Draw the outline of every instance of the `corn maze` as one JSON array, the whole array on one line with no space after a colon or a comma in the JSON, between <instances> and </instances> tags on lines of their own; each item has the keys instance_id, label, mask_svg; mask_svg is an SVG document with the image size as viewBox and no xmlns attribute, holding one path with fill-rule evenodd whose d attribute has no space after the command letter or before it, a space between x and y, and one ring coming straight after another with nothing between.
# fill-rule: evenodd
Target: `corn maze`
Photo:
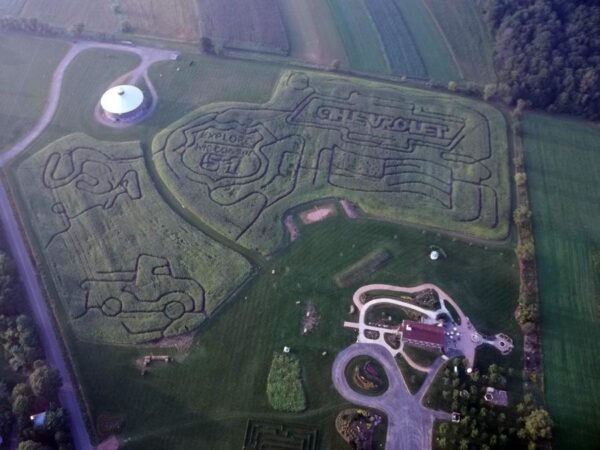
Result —
<instances>
[{"instance_id":1,"label":"corn maze","mask_svg":"<svg viewBox=\"0 0 600 450\"><path fill-rule=\"evenodd\" d=\"M373 217L421 223L484 238L503 238L508 230L508 192L507 149L505 123L500 113L486 105L467 100L430 94L416 90L392 88L383 84L354 82L334 76L289 72L283 75L270 101L262 105L228 103L207 105L176 123L156 137L153 144L153 160L159 175L178 202L204 222L244 246L268 254L284 240L282 221L286 210L301 203L325 197L348 198Z\"/></svg>"},{"instance_id":2,"label":"corn maze","mask_svg":"<svg viewBox=\"0 0 600 450\"><path fill-rule=\"evenodd\" d=\"M298 425L284 424L280 423L249 420L247 427L243 450L268 450L272 449L291 450L316 450L318 442L318 431L315 429Z\"/></svg>"},{"instance_id":3,"label":"corn maze","mask_svg":"<svg viewBox=\"0 0 600 450\"><path fill-rule=\"evenodd\" d=\"M195 329L249 276L251 266L243 257L214 241L186 222L169 209L155 190L146 170L141 149L137 143L112 143L100 142L83 135L71 135L51 144L22 163L17 171L20 188L30 200L28 207L33 229L61 303L78 335L82 338L122 344L137 343L178 335Z\"/></svg>"}]
</instances>

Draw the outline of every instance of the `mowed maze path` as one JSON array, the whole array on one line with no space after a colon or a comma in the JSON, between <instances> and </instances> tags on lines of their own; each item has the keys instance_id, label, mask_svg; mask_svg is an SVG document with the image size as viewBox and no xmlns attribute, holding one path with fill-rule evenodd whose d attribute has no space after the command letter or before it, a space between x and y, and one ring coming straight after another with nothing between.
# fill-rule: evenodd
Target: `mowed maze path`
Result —
<instances>
[{"instance_id":1,"label":"mowed maze path","mask_svg":"<svg viewBox=\"0 0 600 450\"><path fill-rule=\"evenodd\" d=\"M594 186L600 172L600 131L582 123L531 115L524 120L524 134L529 186L532 203L540 286L545 377L547 406L556 424L556 449L597 449L597 425L600 421L600 384L600 304L600 272L591 259L600 255L600 193Z\"/></svg>"}]
</instances>

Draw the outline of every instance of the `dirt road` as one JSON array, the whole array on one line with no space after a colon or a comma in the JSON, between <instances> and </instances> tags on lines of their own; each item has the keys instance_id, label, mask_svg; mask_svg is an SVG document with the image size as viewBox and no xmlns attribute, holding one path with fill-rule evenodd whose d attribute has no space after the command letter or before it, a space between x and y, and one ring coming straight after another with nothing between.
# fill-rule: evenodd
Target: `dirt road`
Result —
<instances>
[{"instance_id":1,"label":"dirt road","mask_svg":"<svg viewBox=\"0 0 600 450\"><path fill-rule=\"evenodd\" d=\"M87 450L92 448L90 437L85 424L69 367L53 323L52 314L45 300L36 269L28 252L28 246L22 234L14 211L4 184L4 180L0 180L0 218L14 259L26 292L27 297L49 364L59 370L64 383L59 394L61 404L69 412L71 431L74 445L76 450ZM74 44L56 68L51 81L50 90L45 109L35 126L11 148L0 155L0 168L4 168L8 162L29 147L46 128L52 119L58 106L64 74L71 62L82 52L89 49L106 49L136 53L140 58L140 65L127 75L136 80L142 75L151 91L153 105L157 100L156 92L147 76L147 68L156 61L175 59L176 53L169 51L140 47L133 47L114 44L89 42L81 42Z\"/></svg>"}]
</instances>

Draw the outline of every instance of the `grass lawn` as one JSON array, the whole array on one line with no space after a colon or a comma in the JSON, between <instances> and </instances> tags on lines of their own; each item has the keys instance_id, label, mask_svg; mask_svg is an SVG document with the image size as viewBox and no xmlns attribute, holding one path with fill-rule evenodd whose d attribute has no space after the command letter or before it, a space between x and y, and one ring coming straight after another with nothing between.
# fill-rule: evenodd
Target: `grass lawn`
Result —
<instances>
[{"instance_id":1,"label":"grass lawn","mask_svg":"<svg viewBox=\"0 0 600 450\"><path fill-rule=\"evenodd\" d=\"M397 354L395 359L409 390L413 395L416 394L422 385L426 378L427 374L423 372L417 370L410 366L406 360L401 354Z\"/></svg>"},{"instance_id":2,"label":"grass lawn","mask_svg":"<svg viewBox=\"0 0 600 450\"><path fill-rule=\"evenodd\" d=\"M421 0L428 8L439 25L456 57L465 79L483 84L497 81L493 65L493 45L491 37L478 6L472 0L455 0L451 2L444 0Z\"/></svg>"},{"instance_id":3,"label":"grass lawn","mask_svg":"<svg viewBox=\"0 0 600 450\"><path fill-rule=\"evenodd\" d=\"M68 50L68 43L56 40L39 38L20 35L2 35L0 37L0 151L7 149L21 137L36 123L44 108L53 71Z\"/></svg>"},{"instance_id":4,"label":"grass lawn","mask_svg":"<svg viewBox=\"0 0 600 450\"><path fill-rule=\"evenodd\" d=\"M159 102L152 116L140 124L126 129L112 129L99 124L94 117L94 109L102 94L115 79L136 67L140 58L131 53L99 49L83 51L67 69L63 82L63 91L70 95L62 95L55 116L46 130L32 145L28 152L35 151L69 133L82 132L101 140L140 140L142 145L149 144L153 136L164 127L184 114L207 102L232 100L253 101L266 101L270 96L273 86L279 75L279 67L275 65L222 59L200 55L182 55L178 61L159 62L150 68L150 76L159 96Z\"/></svg>"},{"instance_id":5,"label":"grass lawn","mask_svg":"<svg viewBox=\"0 0 600 450\"><path fill-rule=\"evenodd\" d=\"M371 221L351 221L338 217L316 224L302 227L300 239L272 258L255 281L212 320L206 322L184 362L154 368L143 378L133 359L142 354L165 352L158 349L134 349L85 343L68 338L77 364L78 374L94 417L103 412L126 415L124 436L131 439L127 447L133 449L171 448L176 449L198 448L239 449L242 443L247 418L256 418L301 424L320 428L322 449L346 449L344 442L334 434L334 418L347 405L332 387L330 372L335 353L354 341L353 334L342 327L351 301L352 292L363 283L378 282L411 285L427 281L436 283L453 295L480 330L486 332L505 331L515 338L518 349L520 342L512 313L517 295L516 263L511 249L488 250L417 230ZM308 408L304 413L296 415L275 413L267 404L266 382L273 352L280 351L286 344L302 361ZM354 286L340 290L334 283L333 276L351 262L359 259L374 246L386 246L395 256L385 268ZM321 318L320 326L308 336L301 336L302 305L295 305L298 300L314 303ZM442 244L449 258L442 264L432 265L427 257L430 243Z\"/></svg>"},{"instance_id":6,"label":"grass lawn","mask_svg":"<svg viewBox=\"0 0 600 450\"><path fill-rule=\"evenodd\" d=\"M598 299L600 295L599 274L593 270L591 259L593 253L600 249L600 208L600 193L595 187L600 169L600 130L584 123L527 114L524 121L524 135L529 189L531 196L540 285L545 380L548 409L556 424L556 449L576 448L580 450L597 448L597 425L600 421L600 386L597 381L600 377L600 332Z\"/></svg>"},{"instance_id":7,"label":"grass lawn","mask_svg":"<svg viewBox=\"0 0 600 450\"><path fill-rule=\"evenodd\" d=\"M334 20L345 47L351 69L363 72L370 72L382 74L390 74L390 69L384 51L382 42L363 0L327 0Z\"/></svg>"},{"instance_id":8,"label":"grass lawn","mask_svg":"<svg viewBox=\"0 0 600 450\"><path fill-rule=\"evenodd\" d=\"M422 58L428 74L431 79L438 82L445 82L451 80L459 80L463 77L453 58L452 51L435 21L433 17L428 10L422 0L389 0L394 2L400 11L413 38L417 48Z\"/></svg>"}]
</instances>

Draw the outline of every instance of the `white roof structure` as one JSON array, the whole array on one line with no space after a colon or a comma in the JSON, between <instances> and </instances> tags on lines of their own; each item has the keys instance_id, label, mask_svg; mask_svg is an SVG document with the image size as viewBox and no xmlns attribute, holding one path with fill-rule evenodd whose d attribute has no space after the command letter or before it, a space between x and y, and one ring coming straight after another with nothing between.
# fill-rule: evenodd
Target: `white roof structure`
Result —
<instances>
[{"instance_id":1,"label":"white roof structure","mask_svg":"<svg viewBox=\"0 0 600 450\"><path fill-rule=\"evenodd\" d=\"M434 261L439 259L439 252L435 250L432 250L430 254L430 259Z\"/></svg>"},{"instance_id":2,"label":"white roof structure","mask_svg":"<svg viewBox=\"0 0 600 450\"><path fill-rule=\"evenodd\" d=\"M129 113L136 110L143 103L144 97L143 92L138 87L130 85L120 85L109 89L102 95L100 102L102 109L109 114L121 115Z\"/></svg>"}]
</instances>

